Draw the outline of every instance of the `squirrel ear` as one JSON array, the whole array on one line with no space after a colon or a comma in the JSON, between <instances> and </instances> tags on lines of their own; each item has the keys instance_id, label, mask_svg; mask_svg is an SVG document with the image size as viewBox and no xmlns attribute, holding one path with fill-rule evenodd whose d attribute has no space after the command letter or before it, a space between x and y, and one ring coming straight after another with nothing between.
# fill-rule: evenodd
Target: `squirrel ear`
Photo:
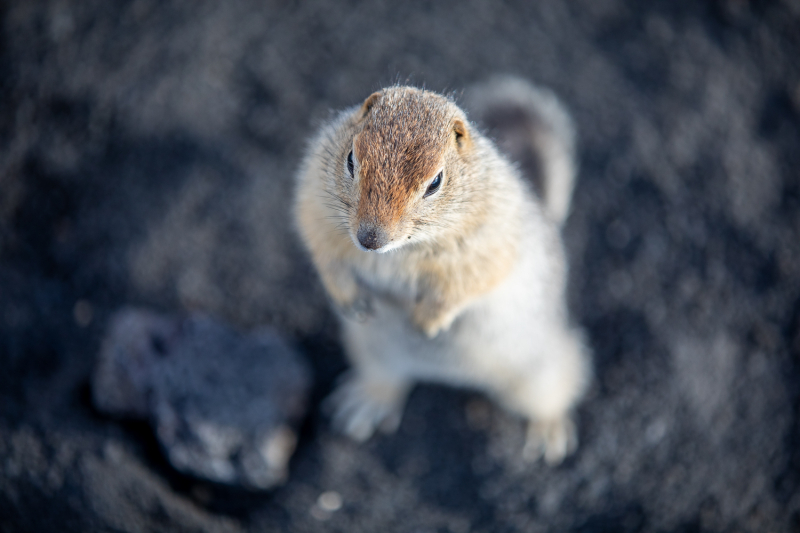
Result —
<instances>
[{"instance_id":1,"label":"squirrel ear","mask_svg":"<svg viewBox=\"0 0 800 533\"><path fill-rule=\"evenodd\" d=\"M366 99L362 105L361 110L361 117L366 116L373 106L378 102L382 95L382 92L375 92Z\"/></svg>"},{"instance_id":2,"label":"squirrel ear","mask_svg":"<svg viewBox=\"0 0 800 533\"><path fill-rule=\"evenodd\" d=\"M471 141L468 129L466 124L463 120L459 119L455 119L453 123L453 130L456 139L457 145L461 148L468 145Z\"/></svg>"}]
</instances>

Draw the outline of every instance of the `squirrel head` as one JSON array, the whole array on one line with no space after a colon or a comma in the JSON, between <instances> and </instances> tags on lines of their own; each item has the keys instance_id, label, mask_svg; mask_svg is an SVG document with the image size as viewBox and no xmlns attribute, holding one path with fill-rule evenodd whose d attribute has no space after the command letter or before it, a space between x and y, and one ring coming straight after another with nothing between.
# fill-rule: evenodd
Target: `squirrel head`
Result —
<instances>
[{"instance_id":1,"label":"squirrel head","mask_svg":"<svg viewBox=\"0 0 800 533\"><path fill-rule=\"evenodd\" d=\"M433 240L452 230L456 218L464 212L465 177L472 142L465 114L448 98L432 92L410 87L391 87L370 95L353 116L352 145L348 143L341 163L348 206L349 232L356 246L365 251L386 252L408 244Z\"/></svg>"}]
</instances>

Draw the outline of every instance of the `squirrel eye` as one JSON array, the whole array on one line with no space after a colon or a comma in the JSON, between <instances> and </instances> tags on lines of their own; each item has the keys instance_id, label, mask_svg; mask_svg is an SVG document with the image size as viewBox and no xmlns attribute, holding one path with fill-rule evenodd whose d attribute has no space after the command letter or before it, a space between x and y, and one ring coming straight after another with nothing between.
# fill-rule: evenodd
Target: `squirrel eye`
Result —
<instances>
[{"instance_id":1,"label":"squirrel eye","mask_svg":"<svg viewBox=\"0 0 800 533\"><path fill-rule=\"evenodd\" d=\"M347 160L347 168L350 174L351 178L354 177L354 169L353 154L352 150L351 150L348 155Z\"/></svg>"},{"instance_id":2,"label":"squirrel eye","mask_svg":"<svg viewBox=\"0 0 800 533\"><path fill-rule=\"evenodd\" d=\"M427 197L435 193L439 189L441 185L442 177L443 172L440 172L434 179L429 186L424 195L423 198Z\"/></svg>"}]
</instances>

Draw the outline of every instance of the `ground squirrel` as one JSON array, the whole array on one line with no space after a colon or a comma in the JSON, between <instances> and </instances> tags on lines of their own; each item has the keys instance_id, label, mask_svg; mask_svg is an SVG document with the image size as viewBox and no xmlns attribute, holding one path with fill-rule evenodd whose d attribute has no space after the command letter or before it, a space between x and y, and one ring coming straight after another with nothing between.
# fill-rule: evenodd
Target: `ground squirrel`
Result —
<instances>
[{"instance_id":1,"label":"ground squirrel","mask_svg":"<svg viewBox=\"0 0 800 533\"><path fill-rule=\"evenodd\" d=\"M451 99L425 89L391 86L369 96L362 105L341 111L312 138L298 176L295 212L299 231L326 288L341 315L345 348L354 368L329 399L334 407L333 423L353 438L364 441L377 429L389 431L397 428L408 392L415 382L430 381L479 389L530 422L524 456L556 463L576 447L576 435L569 411L582 396L589 376L588 355L579 331L569 325L565 299L566 266L559 227L567 212L573 177L570 119L552 95L518 80L501 80L476 91L477 107L491 114L494 102L507 111L514 110L528 123L525 135L544 175L544 200L538 198L517 167L508 160Z\"/></svg>"}]
</instances>

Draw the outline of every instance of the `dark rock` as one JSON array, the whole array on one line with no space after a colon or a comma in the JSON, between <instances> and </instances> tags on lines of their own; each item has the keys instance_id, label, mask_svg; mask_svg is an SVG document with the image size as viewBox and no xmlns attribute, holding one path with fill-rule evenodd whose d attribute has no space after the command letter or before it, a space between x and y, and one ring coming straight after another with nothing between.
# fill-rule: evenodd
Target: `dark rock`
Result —
<instances>
[{"instance_id":1,"label":"dark rock","mask_svg":"<svg viewBox=\"0 0 800 533\"><path fill-rule=\"evenodd\" d=\"M101 349L92 384L94 405L101 411L123 417L147 418L152 424L169 461L179 471L216 482L258 489L267 489L284 482L287 477L287 466L296 444L295 426L304 414L310 379L306 366L295 351L269 329L245 336L207 316L194 315L184 318L157 314L146 310L126 308L113 315Z\"/></svg>"}]
</instances>

